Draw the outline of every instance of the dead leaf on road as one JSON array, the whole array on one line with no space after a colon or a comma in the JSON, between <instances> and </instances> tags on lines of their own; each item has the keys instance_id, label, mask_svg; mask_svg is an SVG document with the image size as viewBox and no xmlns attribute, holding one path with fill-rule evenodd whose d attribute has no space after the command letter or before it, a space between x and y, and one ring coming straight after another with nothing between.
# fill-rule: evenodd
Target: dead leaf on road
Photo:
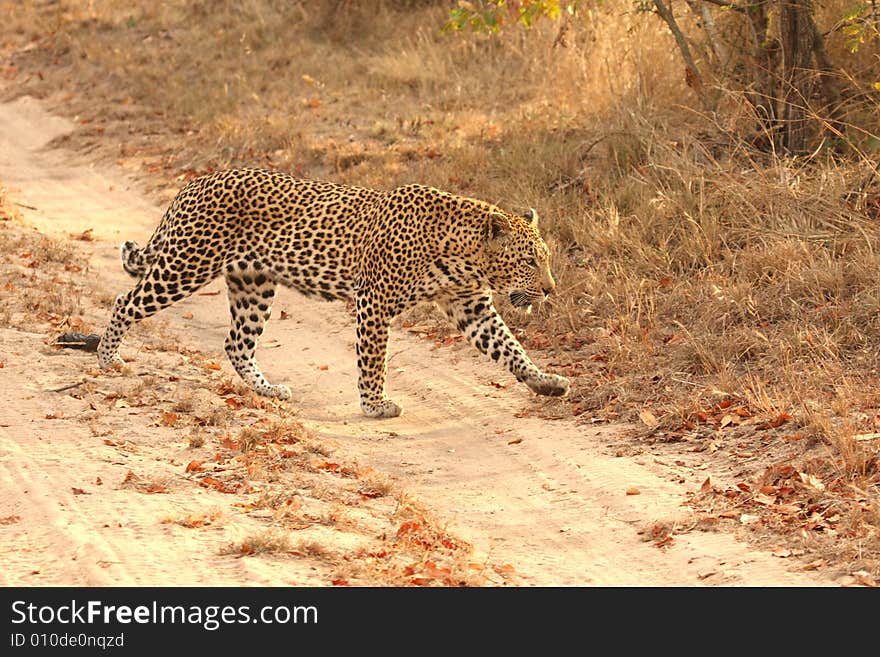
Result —
<instances>
[{"instance_id":1,"label":"dead leaf on road","mask_svg":"<svg viewBox=\"0 0 880 657\"><path fill-rule=\"evenodd\" d=\"M760 493L753 497L754 501L760 504L768 506L774 505L776 501L776 497Z\"/></svg>"},{"instance_id":2,"label":"dead leaf on road","mask_svg":"<svg viewBox=\"0 0 880 657\"><path fill-rule=\"evenodd\" d=\"M817 477L813 475L800 472L798 472L801 482L808 486L817 490L821 491L825 490L825 486L823 482Z\"/></svg>"},{"instance_id":3,"label":"dead leaf on road","mask_svg":"<svg viewBox=\"0 0 880 657\"><path fill-rule=\"evenodd\" d=\"M649 410L646 409L639 412L639 418L648 428L653 428L659 425L659 421L653 413Z\"/></svg>"}]
</instances>

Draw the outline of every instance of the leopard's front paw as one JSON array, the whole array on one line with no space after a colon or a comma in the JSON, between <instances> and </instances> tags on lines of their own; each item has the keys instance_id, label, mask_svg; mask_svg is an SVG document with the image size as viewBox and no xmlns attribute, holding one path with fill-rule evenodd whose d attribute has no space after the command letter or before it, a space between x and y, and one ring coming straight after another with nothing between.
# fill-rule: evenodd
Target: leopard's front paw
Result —
<instances>
[{"instance_id":1,"label":"leopard's front paw","mask_svg":"<svg viewBox=\"0 0 880 657\"><path fill-rule=\"evenodd\" d=\"M272 396L280 400L286 400L290 398L292 393L289 387L285 385L272 385L271 388L271 396Z\"/></svg>"},{"instance_id":2,"label":"leopard's front paw","mask_svg":"<svg viewBox=\"0 0 880 657\"><path fill-rule=\"evenodd\" d=\"M292 393L289 387L285 385L266 385L253 388L259 395L271 398L276 398L280 400L286 400L290 398Z\"/></svg>"},{"instance_id":3,"label":"leopard's front paw","mask_svg":"<svg viewBox=\"0 0 880 657\"><path fill-rule=\"evenodd\" d=\"M569 393L570 385L569 379L558 375L541 373L541 374L525 380L526 385L534 392L539 395L552 396L565 396Z\"/></svg>"},{"instance_id":4,"label":"leopard's front paw","mask_svg":"<svg viewBox=\"0 0 880 657\"><path fill-rule=\"evenodd\" d=\"M390 399L386 399L377 404L372 404L362 401L361 406L363 412L367 417L376 418L390 418L399 416L402 412L402 408Z\"/></svg>"},{"instance_id":5,"label":"leopard's front paw","mask_svg":"<svg viewBox=\"0 0 880 657\"><path fill-rule=\"evenodd\" d=\"M99 359L99 369L106 370L119 367L125 365L125 362L118 353L108 357L99 353L98 361Z\"/></svg>"}]
</instances>

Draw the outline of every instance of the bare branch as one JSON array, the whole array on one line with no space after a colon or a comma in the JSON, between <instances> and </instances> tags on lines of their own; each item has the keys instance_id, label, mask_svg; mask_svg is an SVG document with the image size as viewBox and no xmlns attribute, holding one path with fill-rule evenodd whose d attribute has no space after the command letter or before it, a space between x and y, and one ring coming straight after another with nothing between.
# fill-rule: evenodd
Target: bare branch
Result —
<instances>
[{"instance_id":1,"label":"bare branch","mask_svg":"<svg viewBox=\"0 0 880 657\"><path fill-rule=\"evenodd\" d=\"M701 19L711 48L722 70L726 70L729 60L729 55L725 47L718 37L716 26L712 14L706 4L697 0L686 0L689 7Z\"/></svg>"},{"instance_id":2,"label":"bare branch","mask_svg":"<svg viewBox=\"0 0 880 657\"><path fill-rule=\"evenodd\" d=\"M662 0L652 0L657 12L671 30L687 68L686 72L688 84L694 88L706 110L712 111L713 109L706 95L702 78L692 56L688 43L677 23L671 9L671 3L668 7Z\"/></svg>"}]
</instances>

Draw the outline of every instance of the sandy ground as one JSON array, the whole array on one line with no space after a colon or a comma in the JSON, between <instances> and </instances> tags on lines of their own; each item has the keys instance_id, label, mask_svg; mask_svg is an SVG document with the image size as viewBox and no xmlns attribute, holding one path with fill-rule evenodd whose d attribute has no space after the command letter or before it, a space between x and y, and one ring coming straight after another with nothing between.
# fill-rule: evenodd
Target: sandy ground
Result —
<instances>
[{"instance_id":1,"label":"sandy ground","mask_svg":"<svg viewBox=\"0 0 880 657\"><path fill-rule=\"evenodd\" d=\"M403 416L389 420L364 419L357 405L352 319L342 305L307 300L291 291L281 292L258 355L269 380L289 384L295 395L286 405L321 439L335 446L335 455L393 476L400 488L419 498L453 533L473 546L472 560L501 564L515 576L491 579L485 583L550 586L816 586L834 583L820 573L799 571L803 565L756 550L725 532L688 531L660 548L645 533L655 522L675 519L682 528L690 521L683 497L711 473L696 471L682 480L648 458L614 457L606 445L624 428L541 418L549 408L491 362L459 343L441 347L404 329L391 333L388 389L390 396L405 407ZM97 373L94 354L47 350L45 335L5 329L0 334L0 389L0 519L0 585L328 585L334 570L325 561L298 557L222 555L217 548L256 521L236 512L231 498L199 486L183 486L182 467L190 458L185 437L157 424L147 409L111 408L107 415L89 420L90 401L57 389L87 378L97 387L133 383L155 364L147 352L152 337L135 334L123 346L123 356L133 361L133 370L111 374ZM49 141L70 129L65 120L48 115L35 100L24 98L0 107L0 175L27 222L46 234L66 236L92 229L89 276L114 294L131 285L118 262L117 245L125 239L145 241L162 214L121 171L110 166L74 164L70 154L47 147ZM220 355L227 322L224 285L218 281L206 290L221 294L196 296L159 315L175 341L217 355L222 371L205 373L205 379L233 373ZM162 520L175 514L205 514L210 509L231 519L197 532ZM170 494L149 495L121 483L132 469L144 480L165 480ZM184 379L199 389L199 375L187 368ZM172 399L179 382L158 386ZM95 308L97 319L106 321L107 305ZM365 515L381 516L378 506Z\"/></svg>"}]
</instances>

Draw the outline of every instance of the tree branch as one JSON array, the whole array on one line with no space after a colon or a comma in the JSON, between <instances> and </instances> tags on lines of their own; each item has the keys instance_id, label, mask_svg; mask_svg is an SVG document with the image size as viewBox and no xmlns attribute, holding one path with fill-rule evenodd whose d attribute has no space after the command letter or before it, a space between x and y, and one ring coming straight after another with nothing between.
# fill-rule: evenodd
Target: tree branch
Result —
<instances>
[{"instance_id":1,"label":"tree branch","mask_svg":"<svg viewBox=\"0 0 880 657\"><path fill-rule=\"evenodd\" d=\"M729 60L729 56L727 50L718 37L715 23L711 12L705 4L696 0L685 0L693 13L700 17L704 29L711 48L715 56L722 71L726 70Z\"/></svg>"},{"instance_id":2,"label":"tree branch","mask_svg":"<svg viewBox=\"0 0 880 657\"><path fill-rule=\"evenodd\" d=\"M687 67L686 76L688 84L694 88L706 110L712 111L711 105L705 93L702 78L691 54L690 48L673 15L671 5L667 6L662 0L652 0L657 12L667 25L672 33Z\"/></svg>"}]
</instances>

